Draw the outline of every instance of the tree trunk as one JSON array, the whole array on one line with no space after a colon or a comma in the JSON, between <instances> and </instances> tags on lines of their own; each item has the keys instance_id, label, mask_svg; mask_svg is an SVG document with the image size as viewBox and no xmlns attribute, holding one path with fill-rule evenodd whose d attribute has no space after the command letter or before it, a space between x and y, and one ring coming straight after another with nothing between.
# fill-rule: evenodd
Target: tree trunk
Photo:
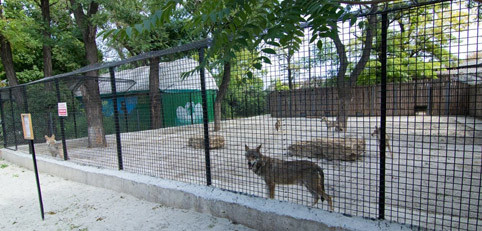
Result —
<instances>
[{"instance_id":1,"label":"tree trunk","mask_svg":"<svg viewBox=\"0 0 482 231\"><path fill-rule=\"evenodd\" d=\"M43 48L43 56L44 66L43 64L44 77L47 77L52 76L52 49L50 45L51 34L50 33L50 7L49 0L41 0L41 4L40 2L41 7L43 22L43 35L44 39Z\"/></svg>"},{"instance_id":2,"label":"tree trunk","mask_svg":"<svg viewBox=\"0 0 482 231\"><path fill-rule=\"evenodd\" d=\"M289 90L293 90L293 82L292 77L291 60L292 56L291 54L291 50L292 49L288 48L287 60L288 70L287 68L288 74L288 78Z\"/></svg>"},{"instance_id":3,"label":"tree trunk","mask_svg":"<svg viewBox=\"0 0 482 231\"><path fill-rule=\"evenodd\" d=\"M224 68L222 82L219 88L218 94L217 94L214 106L215 106L215 108L214 113L215 111L214 120L214 131L220 131L221 129L221 118L222 114L221 110L222 102L227 92L230 80L231 70L231 63L227 61L224 65Z\"/></svg>"},{"instance_id":4,"label":"tree trunk","mask_svg":"<svg viewBox=\"0 0 482 231\"><path fill-rule=\"evenodd\" d=\"M88 131L88 143L90 148L97 147L106 147L107 145L105 137L105 132L103 126L102 102L101 100L99 87L97 79L87 79L84 84L83 97L83 101L85 105L87 117ZM94 64L98 62L97 49L95 38L95 29L89 26L89 37L84 39L85 46L86 52L86 58L90 64ZM91 71L86 73L87 76L97 77L98 75L97 71Z\"/></svg>"},{"instance_id":5,"label":"tree trunk","mask_svg":"<svg viewBox=\"0 0 482 231\"><path fill-rule=\"evenodd\" d=\"M332 38L335 45L339 57L339 69L337 75L337 87L338 101L337 116L337 120L338 124L341 129L345 130L348 118L346 110L349 106L348 104L351 100L351 91L346 89L346 88L350 87L346 84L345 75L347 70L348 64L348 60L346 55L345 46L340 39L336 32ZM350 92L349 95L347 95L347 92Z\"/></svg>"},{"instance_id":6,"label":"tree trunk","mask_svg":"<svg viewBox=\"0 0 482 231\"><path fill-rule=\"evenodd\" d=\"M14 68L12 53L10 44L8 40L1 34L0 35L1 54L2 64L3 64L7 80L8 80L9 86L14 86L18 85L18 80L15 73Z\"/></svg>"},{"instance_id":7,"label":"tree trunk","mask_svg":"<svg viewBox=\"0 0 482 231\"><path fill-rule=\"evenodd\" d=\"M7 39L7 38L3 36L4 35L0 33L0 56L5 72L5 74L9 84L10 87L16 86L19 84L14 67L12 52L10 43ZM15 88L17 89L13 89L13 93L16 100L17 105L19 105L22 109L23 107L24 99L23 94L20 88ZM3 18L3 14L1 6L0 9L0 17ZM0 0L0 4L1 4L1 0Z\"/></svg>"},{"instance_id":8,"label":"tree trunk","mask_svg":"<svg viewBox=\"0 0 482 231\"><path fill-rule=\"evenodd\" d=\"M43 68L44 78L47 77L52 76L52 49L50 45L51 34L50 33L50 24L51 20L50 15L50 5L49 0L41 0L40 3L41 13L42 11L43 27L42 31L43 39ZM55 111L53 107L49 107L47 113L45 113L45 120L51 122L46 128L45 134L51 136L53 132L55 135L56 128L55 117L51 116L51 113L54 113ZM53 89L52 82L45 82L45 91L50 93Z\"/></svg>"},{"instance_id":9,"label":"tree trunk","mask_svg":"<svg viewBox=\"0 0 482 231\"><path fill-rule=\"evenodd\" d=\"M106 147L107 145L105 137L105 132L103 126L102 103L101 101L99 87L97 79L87 79L82 86L81 90L83 97L83 102L85 106L88 129L88 148L102 147ZM98 51L96 43L96 26L91 23L92 16L98 12L99 4L93 1L90 3L86 15L84 13L82 5L76 2L76 0L70 0L77 25L82 32L84 45L86 52L86 58L90 64L94 64L98 62ZM98 75L97 71L91 71L86 73L87 76L93 77L97 77Z\"/></svg>"},{"instance_id":10,"label":"tree trunk","mask_svg":"<svg viewBox=\"0 0 482 231\"><path fill-rule=\"evenodd\" d=\"M151 128L154 129L162 128L162 114L161 112L162 108L162 104L160 95L159 84L159 65L160 57L155 57L150 59L149 80L149 90L150 102Z\"/></svg>"},{"instance_id":11,"label":"tree trunk","mask_svg":"<svg viewBox=\"0 0 482 231\"><path fill-rule=\"evenodd\" d=\"M353 100L352 89L356 84L359 75L361 74L370 58L370 54L373 44L374 30L376 29L377 15L372 13L377 12L377 4L372 4L371 11L368 17L368 25L366 31L366 37L364 43L364 45L360 59L355 66L348 79L345 78L348 65L348 60L346 54L345 46L342 42L337 32L331 37L335 45L340 61L340 65L337 76L337 89L339 102L338 104L337 121L340 129L345 130L347 126L348 116L348 111Z\"/></svg>"}]
</instances>

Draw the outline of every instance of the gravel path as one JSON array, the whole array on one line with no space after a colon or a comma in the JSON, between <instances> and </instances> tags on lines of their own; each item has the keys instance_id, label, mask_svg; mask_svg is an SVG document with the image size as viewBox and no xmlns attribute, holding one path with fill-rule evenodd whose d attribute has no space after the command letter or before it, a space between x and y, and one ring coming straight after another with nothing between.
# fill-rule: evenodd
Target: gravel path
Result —
<instances>
[{"instance_id":1,"label":"gravel path","mask_svg":"<svg viewBox=\"0 0 482 231\"><path fill-rule=\"evenodd\" d=\"M176 209L162 206L162 205L141 200L126 194L118 193L114 191L90 186L70 181L50 175L40 174L40 178L45 214L45 221L41 219L34 173L30 171L0 159L0 230L88 230L252 230L244 226L235 224L228 220L187 210Z\"/></svg>"}]
</instances>

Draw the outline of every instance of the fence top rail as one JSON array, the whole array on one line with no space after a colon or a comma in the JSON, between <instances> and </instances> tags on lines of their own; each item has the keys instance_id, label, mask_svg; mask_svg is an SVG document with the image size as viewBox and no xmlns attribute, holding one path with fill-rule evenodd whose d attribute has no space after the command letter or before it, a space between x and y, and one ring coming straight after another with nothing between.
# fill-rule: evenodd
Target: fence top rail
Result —
<instances>
[{"instance_id":1,"label":"fence top rail","mask_svg":"<svg viewBox=\"0 0 482 231\"><path fill-rule=\"evenodd\" d=\"M23 84L10 87L8 87L0 88L0 93L3 93L8 91L11 89L15 89L24 87L35 84L41 82L50 82L54 81L58 79L68 80L69 84L68 85L69 90L73 92L77 91L79 88L85 81L90 80L95 80L99 82L106 82L110 83L110 77L100 77L81 75L70 75L72 76L67 76L61 77L51 78L47 80L42 79L42 81L36 81ZM133 87L136 83L134 80L118 78L116 78L116 82L120 83L127 84L124 91L128 90ZM3 99L5 99L5 96L2 96Z\"/></svg>"}]
</instances>

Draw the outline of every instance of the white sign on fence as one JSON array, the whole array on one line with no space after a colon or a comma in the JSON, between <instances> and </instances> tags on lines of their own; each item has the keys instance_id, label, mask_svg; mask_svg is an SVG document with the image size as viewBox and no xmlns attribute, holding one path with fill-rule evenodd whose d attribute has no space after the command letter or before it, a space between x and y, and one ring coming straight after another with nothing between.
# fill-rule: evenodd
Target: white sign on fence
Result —
<instances>
[{"instance_id":1,"label":"white sign on fence","mask_svg":"<svg viewBox=\"0 0 482 231\"><path fill-rule=\"evenodd\" d=\"M34 138L33 128L31 118L31 114L29 113L25 114L21 114L22 121L21 119L22 124L24 139L31 140L35 139Z\"/></svg>"},{"instance_id":2,"label":"white sign on fence","mask_svg":"<svg viewBox=\"0 0 482 231\"><path fill-rule=\"evenodd\" d=\"M59 103L58 104L58 116L65 117L69 116L68 115L67 108L67 103L65 102L61 102Z\"/></svg>"}]
</instances>

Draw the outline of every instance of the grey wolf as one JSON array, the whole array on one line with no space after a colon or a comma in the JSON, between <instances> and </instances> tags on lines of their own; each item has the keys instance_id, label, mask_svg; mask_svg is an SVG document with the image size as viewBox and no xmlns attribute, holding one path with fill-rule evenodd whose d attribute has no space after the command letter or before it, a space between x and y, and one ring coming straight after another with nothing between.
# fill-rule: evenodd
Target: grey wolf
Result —
<instances>
[{"instance_id":1,"label":"grey wolf","mask_svg":"<svg viewBox=\"0 0 482 231\"><path fill-rule=\"evenodd\" d=\"M322 169L316 164L310 161L303 160L287 161L277 159L262 155L260 151L261 145L254 149L251 149L245 144L245 156L248 161L248 167L257 175L263 178L267 186L269 198L274 198L276 184L300 184L306 187L313 197L313 205L317 204L320 197L322 201L327 200L331 211L333 210L332 198L325 192L324 185L324 174Z\"/></svg>"}]
</instances>

